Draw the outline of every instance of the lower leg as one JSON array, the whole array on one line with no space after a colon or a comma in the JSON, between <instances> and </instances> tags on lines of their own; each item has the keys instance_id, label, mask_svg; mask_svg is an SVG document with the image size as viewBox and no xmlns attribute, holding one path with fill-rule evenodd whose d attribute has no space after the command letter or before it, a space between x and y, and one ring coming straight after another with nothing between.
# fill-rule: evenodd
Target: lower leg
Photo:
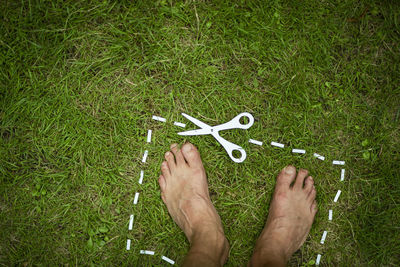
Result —
<instances>
[{"instance_id":1,"label":"lower leg","mask_svg":"<svg viewBox=\"0 0 400 267\"><path fill-rule=\"evenodd\" d=\"M212 230L209 230L202 233L198 233L194 235L192 240L190 249L188 253L185 258L183 266L222 266L225 262L227 258L228 254L229 246L224 234L220 232L216 232Z\"/></svg>"},{"instance_id":2,"label":"lower leg","mask_svg":"<svg viewBox=\"0 0 400 267\"><path fill-rule=\"evenodd\" d=\"M209 195L207 179L199 153L193 145L188 143L182 146L180 151L175 143L171 148L171 152L165 153L165 160L161 167L162 174L159 179L162 200L166 205L171 216L176 223L184 232L190 243L191 247L184 261L184 266L221 266L225 263L228 256L229 249L229 245L224 233L220 218L211 201Z\"/></svg>"},{"instance_id":3,"label":"lower leg","mask_svg":"<svg viewBox=\"0 0 400 267\"><path fill-rule=\"evenodd\" d=\"M256 244L253 255L249 263L250 266L285 266L287 262L294 252L300 248L306 239L314 219L317 209L315 198L316 194L312 177L307 177L308 173L306 170L300 170L296 178L296 169L292 166L287 166L278 176L277 181L266 224Z\"/></svg>"}]
</instances>

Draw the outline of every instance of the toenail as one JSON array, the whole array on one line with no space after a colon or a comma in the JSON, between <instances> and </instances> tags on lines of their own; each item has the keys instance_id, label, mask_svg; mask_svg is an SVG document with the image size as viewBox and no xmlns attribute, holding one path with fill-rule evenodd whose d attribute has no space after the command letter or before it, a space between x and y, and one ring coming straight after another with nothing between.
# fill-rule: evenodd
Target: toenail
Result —
<instances>
[{"instance_id":1,"label":"toenail","mask_svg":"<svg viewBox=\"0 0 400 267\"><path fill-rule=\"evenodd\" d=\"M310 175L309 177L310 181L313 181L313 179Z\"/></svg>"},{"instance_id":2,"label":"toenail","mask_svg":"<svg viewBox=\"0 0 400 267\"><path fill-rule=\"evenodd\" d=\"M167 158L170 154L170 152L166 152L165 155Z\"/></svg>"},{"instance_id":3,"label":"toenail","mask_svg":"<svg viewBox=\"0 0 400 267\"><path fill-rule=\"evenodd\" d=\"M188 152L192 149L191 145L187 143L187 144L184 145L182 149L183 149L184 152Z\"/></svg>"},{"instance_id":4,"label":"toenail","mask_svg":"<svg viewBox=\"0 0 400 267\"><path fill-rule=\"evenodd\" d=\"M285 173L291 175L295 173L295 168L292 166L287 166L285 169Z\"/></svg>"},{"instance_id":5,"label":"toenail","mask_svg":"<svg viewBox=\"0 0 400 267\"><path fill-rule=\"evenodd\" d=\"M178 144L174 143L172 144L171 144L170 148L172 149L178 146Z\"/></svg>"}]
</instances>

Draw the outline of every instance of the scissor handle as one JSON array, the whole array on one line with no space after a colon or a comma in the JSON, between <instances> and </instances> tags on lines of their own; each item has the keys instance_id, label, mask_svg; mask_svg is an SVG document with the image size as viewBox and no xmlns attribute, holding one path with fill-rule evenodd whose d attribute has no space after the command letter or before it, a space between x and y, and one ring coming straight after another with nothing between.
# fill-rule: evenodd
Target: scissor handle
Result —
<instances>
[{"instance_id":1,"label":"scissor handle","mask_svg":"<svg viewBox=\"0 0 400 267\"><path fill-rule=\"evenodd\" d=\"M215 138L224 148L230 157L234 162L239 163L243 162L246 158L247 155L244 149L241 147L228 141L220 136L217 131L211 134L215 137ZM240 151L238 152L242 155L238 158L234 157L233 152L234 151Z\"/></svg>"},{"instance_id":2,"label":"scissor handle","mask_svg":"<svg viewBox=\"0 0 400 267\"><path fill-rule=\"evenodd\" d=\"M228 122L225 123L214 127L215 130L219 131L219 130L238 129L246 129L250 128L253 124L254 122L254 118L251 114L247 112L245 112L238 114L238 115ZM247 123L243 124L239 120L243 117L247 117L249 121Z\"/></svg>"}]
</instances>

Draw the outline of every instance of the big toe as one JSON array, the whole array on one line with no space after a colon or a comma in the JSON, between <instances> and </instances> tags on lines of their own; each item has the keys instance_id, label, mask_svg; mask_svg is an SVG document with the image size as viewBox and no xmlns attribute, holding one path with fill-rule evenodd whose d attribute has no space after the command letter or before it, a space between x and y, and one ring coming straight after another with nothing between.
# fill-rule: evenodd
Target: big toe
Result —
<instances>
[{"instance_id":1,"label":"big toe","mask_svg":"<svg viewBox=\"0 0 400 267\"><path fill-rule=\"evenodd\" d=\"M200 155L196 147L190 143L185 143L181 148L183 156L190 167L198 168L202 167L202 163Z\"/></svg>"},{"instance_id":2,"label":"big toe","mask_svg":"<svg viewBox=\"0 0 400 267\"><path fill-rule=\"evenodd\" d=\"M277 181L277 185L275 186L282 188L286 188L288 189L294 180L295 178L296 172L296 168L293 166L289 165L285 167L278 176Z\"/></svg>"}]
</instances>

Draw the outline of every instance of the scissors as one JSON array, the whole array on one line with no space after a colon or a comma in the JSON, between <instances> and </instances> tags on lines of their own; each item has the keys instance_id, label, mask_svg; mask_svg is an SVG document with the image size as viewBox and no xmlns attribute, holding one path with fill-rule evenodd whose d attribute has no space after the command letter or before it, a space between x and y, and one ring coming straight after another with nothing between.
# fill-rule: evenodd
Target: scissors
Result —
<instances>
[{"instance_id":1,"label":"scissors","mask_svg":"<svg viewBox=\"0 0 400 267\"><path fill-rule=\"evenodd\" d=\"M223 130L234 129L247 129L251 127L254 122L254 117L249 113L245 112L241 113L228 122L219 125L213 126L204 123L199 120L188 115L189 114L182 113L182 115L193 123L201 128L199 129L186 131L177 133L182 136L207 135L211 134L224 148L230 157L234 162L239 163L243 162L246 158L246 154L245 150L241 147L226 140L219 135L219 131ZM240 120L243 116L248 118L248 123L244 124L241 123ZM240 152L241 157L237 158L232 155L235 150Z\"/></svg>"}]
</instances>

